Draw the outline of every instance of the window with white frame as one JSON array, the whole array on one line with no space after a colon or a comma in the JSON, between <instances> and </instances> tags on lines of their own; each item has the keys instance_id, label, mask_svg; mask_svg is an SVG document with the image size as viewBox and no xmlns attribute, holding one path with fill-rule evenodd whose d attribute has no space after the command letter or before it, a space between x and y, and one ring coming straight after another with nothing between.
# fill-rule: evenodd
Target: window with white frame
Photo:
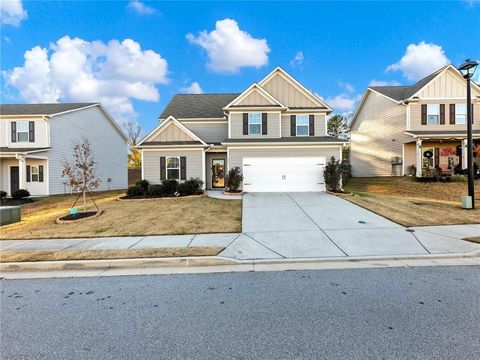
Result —
<instances>
[{"instance_id":1,"label":"window with white frame","mask_svg":"<svg viewBox=\"0 0 480 360\"><path fill-rule=\"evenodd\" d=\"M169 180L179 180L180 178L180 157L174 156L176 157L167 157L166 160L166 178Z\"/></svg>"},{"instance_id":2,"label":"window with white frame","mask_svg":"<svg viewBox=\"0 0 480 360\"><path fill-rule=\"evenodd\" d=\"M39 167L35 165L33 165L30 167L31 177L31 181L34 182L39 182Z\"/></svg>"},{"instance_id":3,"label":"window with white frame","mask_svg":"<svg viewBox=\"0 0 480 360\"><path fill-rule=\"evenodd\" d=\"M262 114L260 113L249 113L248 116L248 122L249 134L252 135L261 135L262 133Z\"/></svg>"},{"instance_id":4,"label":"window with white frame","mask_svg":"<svg viewBox=\"0 0 480 360\"><path fill-rule=\"evenodd\" d=\"M466 104L456 104L455 107L455 124L467 124L467 109Z\"/></svg>"},{"instance_id":5,"label":"window with white frame","mask_svg":"<svg viewBox=\"0 0 480 360\"><path fill-rule=\"evenodd\" d=\"M297 115L296 118L296 135L299 136L308 136L309 134L309 115Z\"/></svg>"},{"instance_id":6,"label":"window with white frame","mask_svg":"<svg viewBox=\"0 0 480 360\"><path fill-rule=\"evenodd\" d=\"M27 121L17 121L16 124L16 130L17 142L28 142L29 140L29 122Z\"/></svg>"}]
</instances>

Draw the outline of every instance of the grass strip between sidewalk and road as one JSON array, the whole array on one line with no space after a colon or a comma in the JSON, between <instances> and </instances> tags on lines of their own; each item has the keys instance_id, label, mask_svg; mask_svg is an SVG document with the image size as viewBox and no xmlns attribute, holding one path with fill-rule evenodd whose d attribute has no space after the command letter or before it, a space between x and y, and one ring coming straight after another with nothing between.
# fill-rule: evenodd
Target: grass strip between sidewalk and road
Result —
<instances>
[{"instance_id":1,"label":"grass strip between sidewalk and road","mask_svg":"<svg viewBox=\"0 0 480 360\"><path fill-rule=\"evenodd\" d=\"M222 247L174 247L170 248L131 249L99 250L80 249L76 250L42 251L0 251L0 263L17 262L59 261L70 260L94 260L117 259L144 258L157 258L180 257L207 256L217 256L224 248Z\"/></svg>"},{"instance_id":2,"label":"grass strip between sidewalk and road","mask_svg":"<svg viewBox=\"0 0 480 360\"><path fill-rule=\"evenodd\" d=\"M480 236L476 237L471 237L463 239L463 240L471 242L480 244Z\"/></svg>"}]
</instances>

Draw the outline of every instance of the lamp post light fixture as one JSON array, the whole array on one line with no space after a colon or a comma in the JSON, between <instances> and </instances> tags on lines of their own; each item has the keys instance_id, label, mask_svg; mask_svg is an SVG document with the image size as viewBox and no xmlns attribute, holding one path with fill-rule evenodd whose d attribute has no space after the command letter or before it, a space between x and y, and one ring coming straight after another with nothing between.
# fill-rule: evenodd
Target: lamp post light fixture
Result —
<instances>
[{"instance_id":1,"label":"lamp post light fixture","mask_svg":"<svg viewBox=\"0 0 480 360\"><path fill-rule=\"evenodd\" d=\"M475 72L477 67L480 63L479 61L467 59L458 69L461 73L464 78L467 82L467 150L467 155L468 187L468 195L471 200L471 208L474 209L475 207L474 190L474 177L473 154L473 145L472 122L472 115L471 92L471 79Z\"/></svg>"}]
</instances>

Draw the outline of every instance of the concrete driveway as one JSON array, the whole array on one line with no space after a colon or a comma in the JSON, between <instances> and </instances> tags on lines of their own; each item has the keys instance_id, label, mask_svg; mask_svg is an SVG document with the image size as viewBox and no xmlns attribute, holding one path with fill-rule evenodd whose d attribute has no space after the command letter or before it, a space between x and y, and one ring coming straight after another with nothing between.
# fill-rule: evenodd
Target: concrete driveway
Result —
<instances>
[{"instance_id":1,"label":"concrete driveway","mask_svg":"<svg viewBox=\"0 0 480 360\"><path fill-rule=\"evenodd\" d=\"M450 253L474 251L480 249L479 245L463 241L462 237L480 235L480 225L463 226L461 231L452 228L449 233L435 227L407 229L376 214L340 198L326 193L246 193L243 198L242 234L219 255L240 259L264 259L363 256L402 255L419 255L433 253Z\"/></svg>"}]
</instances>

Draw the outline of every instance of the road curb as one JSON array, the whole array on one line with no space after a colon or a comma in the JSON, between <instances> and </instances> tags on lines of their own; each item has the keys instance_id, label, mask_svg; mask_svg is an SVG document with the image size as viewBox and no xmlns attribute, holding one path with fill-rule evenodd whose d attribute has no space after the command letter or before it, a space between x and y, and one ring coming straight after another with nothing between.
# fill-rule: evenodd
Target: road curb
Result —
<instances>
[{"instance_id":1,"label":"road curb","mask_svg":"<svg viewBox=\"0 0 480 360\"><path fill-rule=\"evenodd\" d=\"M380 256L348 257L312 258L280 259L268 259L238 260L218 256L206 257L145 258L131 259L87 260L54 261L34 262L22 262L0 263L0 272L54 271L71 270L100 270L123 269L171 268L199 267L222 266L249 265L253 266L260 265L328 264L339 263L357 263L377 261L385 261L430 260L472 258L480 258L480 250L466 253L437 254L429 255L402 255Z\"/></svg>"}]
</instances>

